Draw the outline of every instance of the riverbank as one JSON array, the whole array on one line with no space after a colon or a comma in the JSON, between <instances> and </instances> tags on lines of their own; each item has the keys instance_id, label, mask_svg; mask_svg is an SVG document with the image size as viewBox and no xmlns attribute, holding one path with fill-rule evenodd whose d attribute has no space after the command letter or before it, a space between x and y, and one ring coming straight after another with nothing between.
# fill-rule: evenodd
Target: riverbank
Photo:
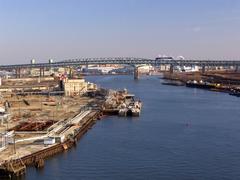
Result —
<instances>
[{"instance_id":1,"label":"riverbank","mask_svg":"<svg viewBox=\"0 0 240 180\"><path fill-rule=\"evenodd\" d=\"M162 84L169 85L173 85L177 86L184 85L188 87L199 88L208 90L221 92L228 93L232 95L234 91L238 96L238 92L240 92L240 73L236 72L228 71L225 71L221 72L206 72L208 73L195 72L185 73L187 72L175 73L168 73L168 72L163 74L163 79L167 80Z\"/></svg>"},{"instance_id":2,"label":"riverbank","mask_svg":"<svg viewBox=\"0 0 240 180\"><path fill-rule=\"evenodd\" d=\"M5 156L7 158L6 159L0 163L0 172L1 176L9 177L11 178L15 176L19 176L23 175L26 171L26 167L29 166L34 166L37 168L42 168L44 165L44 161L48 158L56 154L69 149L70 148L75 144L76 144L76 141L80 139L95 122L98 119L100 119L101 115L100 111L92 111L89 115L84 117L81 121L81 122L78 122L78 126L72 127L71 132L71 138L67 138L65 141L57 143L52 144L54 145L41 146L40 144L36 144L32 141L31 144L20 144L17 148L18 152L21 151L20 153L17 153L9 157L7 152L5 152L1 153L1 157L3 160ZM29 151L26 152L26 148L22 147L24 145L29 147L27 148L31 148L31 152ZM81 126L79 126L80 124L81 123Z\"/></svg>"},{"instance_id":3,"label":"riverbank","mask_svg":"<svg viewBox=\"0 0 240 180\"><path fill-rule=\"evenodd\" d=\"M11 110L13 115L9 123L8 128L11 128L1 135L6 139L6 147L0 152L0 175L10 177L19 176L25 173L27 166L33 165L38 168L43 167L45 159L55 154L71 148L82 135L94 124L96 120L101 118L102 114L101 108L104 102L104 97L100 100L95 98L81 97L70 98L72 101L67 101L69 98L65 97L64 107L68 109L63 109L60 111L55 111L55 121L47 127L47 121L38 121L28 120L23 123L20 121L13 123L15 118L14 109ZM39 110L41 114L37 115L32 115L27 118L36 118L40 117L43 118L42 113L51 111L48 106L46 107L43 106L41 110ZM29 108L31 112L36 105L29 101L28 97L24 97L26 101L32 104ZM23 119L23 112L19 111L21 114L17 117ZM32 100L40 97L31 97ZM50 115L45 115L49 117L50 119Z\"/></svg>"}]
</instances>

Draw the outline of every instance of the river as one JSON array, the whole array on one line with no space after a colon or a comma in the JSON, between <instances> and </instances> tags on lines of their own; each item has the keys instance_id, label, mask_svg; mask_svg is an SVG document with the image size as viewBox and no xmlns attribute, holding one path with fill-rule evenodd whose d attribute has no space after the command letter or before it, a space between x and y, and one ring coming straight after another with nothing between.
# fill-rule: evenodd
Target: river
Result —
<instances>
[{"instance_id":1,"label":"river","mask_svg":"<svg viewBox=\"0 0 240 180\"><path fill-rule=\"evenodd\" d=\"M204 180L209 179L213 180L226 179L240 179L240 105L240 98L234 97L227 94L183 87L165 86L161 84L162 80L157 77L153 77L145 76L136 81L132 76L88 76L87 80L98 84L102 87L118 89L126 88L142 100L143 104L142 115L138 118L107 117L102 120L97 122L84 136L78 143L76 147L66 152L52 157L45 161L45 166L43 170L37 170L33 167L27 169L26 180L98 180L118 180L165 179L163 180L189 179Z\"/></svg>"}]
</instances>

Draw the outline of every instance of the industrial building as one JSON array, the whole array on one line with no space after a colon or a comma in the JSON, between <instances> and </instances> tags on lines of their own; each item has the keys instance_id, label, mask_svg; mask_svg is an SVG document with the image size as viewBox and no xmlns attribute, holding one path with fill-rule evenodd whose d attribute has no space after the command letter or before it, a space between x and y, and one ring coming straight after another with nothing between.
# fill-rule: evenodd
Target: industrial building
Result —
<instances>
[{"instance_id":1,"label":"industrial building","mask_svg":"<svg viewBox=\"0 0 240 180\"><path fill-rule=\"evenodd\" d=\"M81 95L85 93L89 89L96 89L96 85L92 84L94 83L89 83L84 80L86 79L65 79L64 82L64 90L65 96L72 96Z\"/></svg>"}]
</instances>

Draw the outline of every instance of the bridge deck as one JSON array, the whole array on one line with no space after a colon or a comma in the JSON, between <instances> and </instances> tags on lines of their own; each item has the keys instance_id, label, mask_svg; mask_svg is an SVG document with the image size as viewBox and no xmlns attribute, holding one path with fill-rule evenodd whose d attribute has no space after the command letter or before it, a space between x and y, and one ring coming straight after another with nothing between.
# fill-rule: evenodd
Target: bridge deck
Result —
<instances>
[{"instance_id":1,"label":"bridge deck","mask_svg":"<svg viewBox=\"0 0 240 180\"><path fill-rule=\"evenodd\" d=\"M99 64L120 64L133 65L147 64L155 66L163 65L167 65L178 66L176 65L185 66L190 66L194 65L201 66L239 66L240 64L240 60L178 60L160 59L154 60L156 59L137 58L127 57L123 58L119 57L114 57L112 58L87 58L73 59L56 62L50 63L45 63L25 64L3 65L0 66L1 71L2 70L6 69L25 68L33 68L54 67L63 67L70 66L87 65L92 64L90 65Z\"/></svg>"}]
</instances>

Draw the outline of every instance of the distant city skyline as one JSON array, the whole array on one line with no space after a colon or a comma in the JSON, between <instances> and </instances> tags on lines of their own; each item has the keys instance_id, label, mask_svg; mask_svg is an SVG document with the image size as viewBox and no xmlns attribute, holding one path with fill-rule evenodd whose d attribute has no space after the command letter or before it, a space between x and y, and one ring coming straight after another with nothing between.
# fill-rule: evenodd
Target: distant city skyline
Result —
<instances>
[{"instance_id":1,"label":"distant city skyline","mask_svg":"<svg viewBox=\"0 0 240 180\"><path fill-rule=\"evenodd\" d=\"M203 59L236 59L240 60L240 1L236 0L213 0L209 1L205 0L198 1L188 0L176 1L178 0L120 0L116 1L108 0L43 0L39 1L35 0L23 0L19 1L15 0L10 1L4 0L0 0L0 64L29 63L31 59L36 59L37 62L47 62L48 59L61 60L72 58L89 57L113 57L122 56L154 58L160 54L163 54L176 57L181 55L186 58Z\"/></svg>"}]
</instances>

